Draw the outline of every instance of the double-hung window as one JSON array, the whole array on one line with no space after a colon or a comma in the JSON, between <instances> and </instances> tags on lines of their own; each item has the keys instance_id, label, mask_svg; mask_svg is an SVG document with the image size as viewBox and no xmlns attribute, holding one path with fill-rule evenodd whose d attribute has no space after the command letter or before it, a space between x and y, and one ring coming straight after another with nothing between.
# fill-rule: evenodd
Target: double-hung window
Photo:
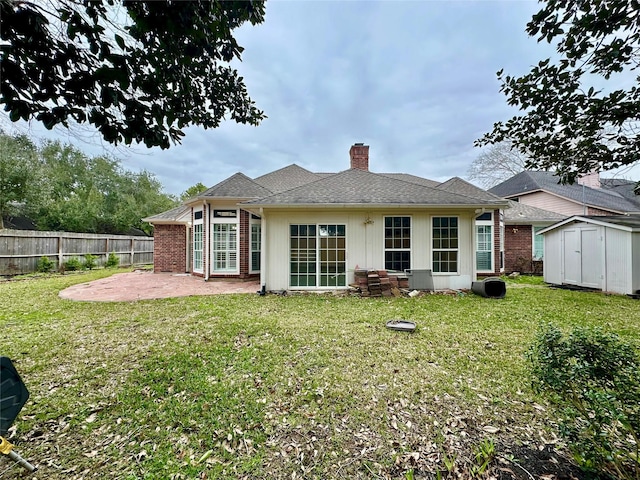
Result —
<instances>
[{"instance_id":1,"label":"double-hung window","mask_svg":"<svg viewBox=\"0 0 640 480\"><path fill-rule=\"evenodd\" d=\"M237 210L213 210L213 217L212 254L212 260L213 272L225 272L236 273L238 269L237 259L238 255L237 248L238 247L237 236L238 227L237 222Z\"/></svg>"},{"instance_id":2,"label":"double-hung window","mask_svg":"<svg viewBox=\"0 0 640 480\"><path fill-rule=\"evenodd\" d=\"M194 212L193 229L193 268L195 272L203 273L203 210L199 210Z\"/></svg>"},{"instance_id":3,"label":"double-hung window","mask_svg":"<svg viewBox=\"0 0 640 480\"><path fill-rule=\"evenodd\" d=\"M390 270L403 271L411 268L411 217L407 216L388 216L384 218L384 243L385 269Z\"/></svg>"},{"instance_id":4,"label":"double-hung window","mask_svg":"<svg viewBox=\"0 0 640 480\"><path fill-rule=\"evenodd\" d=\"M432 217L432 246L433 262L432 267L433 273L458 273L459 242L458 227L458 217Z\"/></svg>"},{"instance_id":5,"label":"double-hung window","mask_svg":"<svg viewBox=\"0 0 640 480\"><path fill-rule=\"evenodd\" d=\"M493 272L493 218L492 213L486 212L476 218L476 268L478 272Z\"/></svg>"}]
</instances>

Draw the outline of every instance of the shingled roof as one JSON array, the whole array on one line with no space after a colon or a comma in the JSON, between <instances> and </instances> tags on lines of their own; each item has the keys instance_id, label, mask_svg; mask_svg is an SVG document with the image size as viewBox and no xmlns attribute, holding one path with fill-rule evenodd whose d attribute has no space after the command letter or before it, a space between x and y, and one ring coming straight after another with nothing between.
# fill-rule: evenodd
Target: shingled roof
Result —
<instances>
[{"instance_id":1,"label":"shingled roof","mask_svg":"<svg viewBox=\"0 0 640 480\"><path fill-rule=\"evenodd\" d=\"M261 176L254 179L255 182L267 189L272 193L278 193L307 184L322 178L323 176L309 171L295 164L293 164Z\"/></svg>"},{"instance_id":2,"label":"shingled roof","mask_svg":"<svg viewBox=\"0 0 640 480\"><path fill-rule=\"evenodd\" d=\"M437 189L358 169L350 169L305 185L273 195L242 203L248 206L262 205L266 206L285 205L436 205L440 206L473 205L492 203L503 205L505 201L497 197L491 201L458 194L442 189Z\"/></svg>"},{"instance_id":3,"label":"shingled roof","mask_svg":"<svg viewBox=\"0 0 640 480\"><path fill-rule=\"evenodd\" d=\"M272 194L273 192L241 173L237 173L215 185L197 196L196 198L205 198L209 197L224 198L260 198Z\"/></svg>"},{"instance_id":4,"label":"shingled roof","mask_svg":"<svg viewBox=\"0 0 640 480\"><path fill-rule=\"evenodd\" d=\"M506 198L513 198L524 194L542 191L568 199L580 204L584 204L588 206L619 213L640 212L640 201L636 202L612 189L608 189L605 181L604 188L593 188L575 183L571 185L558 183L558 177L551 172L539 171L523 171L489 190L493 194Z\"/></svg>"},{"instance_id":5,"label":"shingled roof","mask_svg":"<svg viewBox=\"0 0 640 480\"><path fill-rule=\"evenodd\" d=\"M510 224L523 224L553 222L557 222L566 218L566 216L517 202L508 200L509 208L505 210L505 223Z\"/></svg>"},{"instance_id":6,"label":"shingled roof","mask_svg":"<svg viewBox=\"0 0 640 480\"><path fill-rule=\"evenodd\" d=\"M181 205L167 211L148 217L142 219L143 221L154 224L185 224L189 222L191 218L191 208L185 205Z\"/></svg>"},{"instance_id":7,"label":"shingled roof","mask_svg":"<svg viewBox=\"0 0 640 480\"><path fill-rule=\"evenodd\" d=\"M488 192L458 177L454 177L438 185L435 188L459 194L468 196L473 198L480 199L491 202L501 201L504 203L501 197Z\"/></svg>"}]
</instances>

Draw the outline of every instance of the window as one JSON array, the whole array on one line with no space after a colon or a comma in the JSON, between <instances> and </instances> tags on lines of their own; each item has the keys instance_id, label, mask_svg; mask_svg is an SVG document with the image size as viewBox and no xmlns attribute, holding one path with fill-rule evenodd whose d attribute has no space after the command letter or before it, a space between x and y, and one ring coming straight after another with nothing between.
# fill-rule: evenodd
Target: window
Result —
<instances>
[{"instance_id":1,"label":"window","mask_svg":"<svg viewBox=\"0 0 640 480\"><path fill-rule=\"evenodd\" d=\"M385 268L389 270L403 271L411 268L411 217L405 216L399 217L385 217L384 242Z\"/></svg>"},{"instance_id":2,"label":"window","mask_svg":"<svg viewBox=\"0 0 640 480\"><path fill-rule=\"evenodd\" d=\"M203 211L196 211L194 214L193 237L193 267L194 271L203 272Z\"/></svg>"},{"instance_id":3,"label":"window","mask_svg":"<svg viewBox=\"0 0 640 480\"><path fill-rule=\"evenodd\" d=\"M432 222L433 270L434 273L457 273L458 269L458 217L433 217Z\"/></svg>"},{"instance_id":4,"label":"window","mask_svg":"<svg viewBox=\"0 0 640 480\"><path fill-rule=\"evenodd\" d=\"M534 226L533 229L533 259L538 261L543 260L544 256L544 239L543 235L537 235L537 233L546 227L538 227Z\"/></svg>"},{"instance_id":5,"label":"window","mask_svg":"<svg viewBox=\"0 0 640 480\"><path fill-rule=\"evenodd\" d=\"M492 272L493 270L493 226L492 215L489 211L476 218L476 267L477 271Z\"/></svg>"},{"instance_id":6,"label":"window","mask_svg":"<svg viewBox=\"0 0 640 480\"><path fill-rule=\"evenodd\" d=\"M310 287L314 286L333 287L346 286L346 225L329 224L311 225L290 225L290 287Z\"/></svg>"},{"instance_id":7,"label":"window","mask_svg":"<svg viewBox=\"0 0 640 480\"><path fill-rule=\"evenodd\" d=\"M252 217L251 230L251 271L255 272L260 271L261 247L261 224L254 222Z\"/></svg>"},{"instance_id":8,"label":"window","mask_svg":"<svg viewBox=\"0 0 640 480\"><path fill-rule=\"evenodd\" d=\"M235 272L237 269L237 224L224 224L214 223L213 240L213 269L217 272Z\"/></svg>"},{"instance_id":9,"label":"window","mask_svg":"<svg viewBox=\"0 0 640 480\"><path fill-rule=\"evenodd\" d=\"M214 218L236 218L237 216L237 210L228 210L214 209L213 214Z\"/></svg>"},{"instance_id":10,"label":"window","mask_svg":"<svg viewBox=\"0 0 640 480\"><path fill-rule=\"evenodd\" d=\"M307 286L316 286L316 280L317 266L316 263L317 257L316 253L317 249L317 233L316 225L290 225L290 284L292 287Z\"/></svg>"}]
</instances>

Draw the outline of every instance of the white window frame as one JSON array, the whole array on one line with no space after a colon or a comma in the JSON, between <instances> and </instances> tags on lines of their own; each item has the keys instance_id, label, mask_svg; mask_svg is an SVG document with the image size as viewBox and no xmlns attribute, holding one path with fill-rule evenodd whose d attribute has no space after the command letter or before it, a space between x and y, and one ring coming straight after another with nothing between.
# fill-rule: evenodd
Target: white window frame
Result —
<instances>
[{"instance_id":1,"label":"white window frame","mask_svg":"<svg viewBox=\"0 0 640 480\"><path fill-rule=\"evenodd\" d=\"M491 220L475 220L475 238L476 236L475 244L474 261L476 266L477 272L484 273L491 272L495 272L495 257L494 246L495 236L494 219L493 212L484 212L491 215ZM478 264L477 255L480 250L478 249L479 245L478 236L478 227L487 227L491 228L489 248L489 252L491 255L490 269L479 269ZM486 252L488 250L482 250L482 252Z\"/></svg>"},{"instance_id":2,"label":"white window frame","mask_svg":"<svg viewBox=\"0 0 640 480\"><path fill-rule=\"evenodd\" d=\"M321 223L293 223L289 225L289 232L292 226L298 226L302 225L309 226L315 226L316 231L315 240L315 250L304 250L307 252L314 252L315 272L315 285L309 286L296 286L292 285L292 280L291 265L292 261L291 252L291 243L289 243L289 276L288 282L289 288L301 290L316 290L318 289L335 290L348 288L347 268L348 262L347 256L348 252L347 223L337 223L323 222ZM322 285L322 277L329 277L322 273L322 238L327 238L321 232L320 226L329 226L344 227L344 237L340 236L334 238L344 238L344 261L336 260L335 263L344 263L344 267L345 271L337 274L343 276L345 285ZM289 233L289 242L291 241L291 234ZM335 248L335 251L342 249ZM331 249L326 250L331 252Z\"/></svg>"},{"instance_id":3,"label":"white window frame","mask_svg":"<svg viewBox=\"0 0 640 480\"><path fill-rule=\"evenodd\" d=\"M439 276L444 276L459 275L461 259L460 252L460 232L461 228L460 217L456 215L433 215L430 220L430 225L431 229L430 234L431 240L430 245L431 257L432 275ZM434 248L434 220L437 218L446 218L450 219L453 218L457 219L458 245L456 248ZM445 251L456 252L457 254L456 264L457 268L455 272L435 272L435 252L443 252Z\"/></svg>"},{"instance_id":4,"label":"white window frame","mask_svg":"<svg viewBox=\"0 0 640 480\"><path fill-rule=\"evenodd\" d=\"M254 219L250 213L250 224L249 228L250 232L249 249L249 265L250 273L259 273L261 269L253 269L253 256L256 252L259 256L259 260L260 268L262 265L262 254L261 235L262 223L260 218ZM254 232L253 230L254 226L258 226L257 239L257 250L254 250L253 245L254 247Z\"/></svg>"},{"instance_id":5,"label":"white window frame","mask_svg":"<svg viewBox=\"0 0 640 480\"><path fill-rule=\"evenodd\" d=\"M409 261L408 270L412 269L413 259L413 223L413 219L411 215L385 215L383 218L383 233L382 231L383 253L382 263L387 269L386 262L386 252L409 252ZM409 218L409 248L392 248L394 247L388 248L386 246L386 218Z\"/></svg>"},{"instance_id":6,"label":"white window frame","mask_svg":"<svg viewBox=\"0 0 640 480\"><path fill-rule=\"evenodd\" d=\"M192 239L193 245L193 271L197 273L204 273L204 250L205 252L204 243L204 213L203 209L194 210L193 231ZM199 212L202 214L201 219L195 219L195 214ZM199 264L200 262L200 268L197 267L198 263L197 252L201 253L200 254ZM200 249L196 249L196 243L199 237Z\"/></svg>"},{"instance_id":7,"label":"white window frame","mask_svg":"<svg viewBox=\"0 0 640 480\"><path fill-rule=\"evenodd\" d=\"M532 261L544 261L544 236L535 234L537 229L539 231L547 227L543 226L538 226L532 225ZM542 257L536 257L536 241L539 237L540 241L542 244Z\"/></svg>"},{"instance_id":8,"label":"white window frame","mask_svg":"<svg viewBox=\"0 0 640 480\"><path fill-rule=\"evenodd\" d=\"M238 209L235 209L236 213L236 217L225 217L217 218L214 214L214 210L235 210L228 208L211 208L211 212L210 245L211 258L210 265L210 273L214 275L217 274L239 274L240 260L240 254L239 250L240 246L240 224L239 226L240 213ZM215 225L235 225L235 252L228 250L224 250L228 253L235 253L235 268L216 269L216 259L215 255L216 251L215 246L216 238Z\"/></svg>"}]
</instances>

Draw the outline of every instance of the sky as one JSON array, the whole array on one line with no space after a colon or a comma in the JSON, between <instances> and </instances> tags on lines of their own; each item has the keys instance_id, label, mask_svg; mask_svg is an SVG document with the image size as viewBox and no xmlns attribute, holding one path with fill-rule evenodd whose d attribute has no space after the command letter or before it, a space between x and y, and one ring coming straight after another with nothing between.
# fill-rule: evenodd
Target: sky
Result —
<instances>
[{"instance_id":1,"label":"sky","mask_svg":"<svg viewBox=\"0 0 640 480\"><path fill-rule=\"evenodd\" d=\"M167 193L178 195L199 181L210 187L239 171L253 178L293 163L314 172L338 172L349 168L349 149L355 142L370 145L369 169L375 173L403 172L442 182L454 176L465 178L471 163L482 152L472 143L491 129L494 123L518 113L507 105L495 73L501 69L512 75L526 74L535 63L554 54L550 46L527 36L524 27L541 5L530 0L452 0L448 1L404 0L329 1L269 0L266 6L265 22L256 26L247 25L236 31L238 41L245 49L236 69L244 77L249 95L268 117L257 127L240 125L230 120L217 129L187 128L182 143L165 150L140 147L112 149L89 129L74 130L72 136L62 128L49 132L36 124L17 126L37 138L53 138L72 143L90 156L107 152L118 157L126 170L148 170L156 175Z\"/></svg>"}]
</instances>

